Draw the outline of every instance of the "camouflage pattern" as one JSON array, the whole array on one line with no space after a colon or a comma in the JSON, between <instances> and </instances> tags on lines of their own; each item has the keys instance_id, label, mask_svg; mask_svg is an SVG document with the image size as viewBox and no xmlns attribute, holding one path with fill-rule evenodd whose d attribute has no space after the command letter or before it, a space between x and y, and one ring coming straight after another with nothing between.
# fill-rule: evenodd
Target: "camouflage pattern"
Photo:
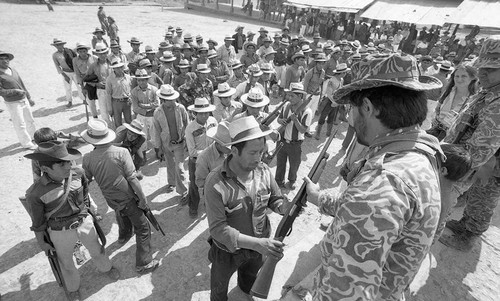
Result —
<instances>
[{"instance_id":1,"label":"camouflage pattern","mask_svg":"<svg viewBox=\"0 0 500 301\"><path fill-rule=\"evenodd\" d=\"M404 298L404 291L413 279L423 259L430 249L438 223L440 212L440 192L438 172L434 155L441 152L438 140L416 127L396 130L384 136L377 137L370 147L365 163L344 192L338 198L324 194L320 195L320 211L335 216L321 243L322 261L314 280L313 300L400 300ZM409 142L414 145L423 145L425 150L415 148L405 151L396 151L400 145Z\"/></svg>"},{"instance_id":2,"label":"camouflage pattern","mask_svg":"<svg viewBox=\"0 0 500 301\"><path fill-rule=\"evenodd\" d=\"M496 172L484 187L475 182L474 173L494 156L498 151L500 147L500 87L488 90L482 90L472 98L471 102L466 105L460 112L456 121L443 141L448 142L453 142L464 145L471 155L472 163L472 169L469 175L455 184L457 190L461 193L466 193L466 208L463 218L468 230L475 234L479 235L488 229L494 209L500 196L500 182Z\"/></svg>"},{"instance_id":3,"label":"camouflage pattern","mask_svg":"<svg viewBox=\"0 0 500 301\"><path fill-rule=\"evenodd\" d=\"M491 38L484 41L483 45L480 50L478 59L476 59L474 63L474 67L479 68L500 68L500 39L493 39Z\"/></svg>"}]
</instances>

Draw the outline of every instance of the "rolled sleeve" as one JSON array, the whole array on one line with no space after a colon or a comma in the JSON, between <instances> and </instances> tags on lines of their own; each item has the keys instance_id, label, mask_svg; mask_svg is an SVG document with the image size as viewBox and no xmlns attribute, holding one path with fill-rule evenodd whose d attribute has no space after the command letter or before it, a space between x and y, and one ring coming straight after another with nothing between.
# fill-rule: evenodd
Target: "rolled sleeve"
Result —
<instances>
[{"instance_id":1,"label":"rolled sleeve","mask_svg":"<svg viewBox=\"0 0 500 301\"><path fill-rule=\"evenodd\" d=\"M204 191L206 202L206 208L210 234L213 239L222 244L231 252L235 252L238 248L237 243L240 232L236 229L228 225L226 217L225 207L223 201L221 193L215 188L219 174L218 172L212 174L206 182Z\"/></svg>"}]
</instances>

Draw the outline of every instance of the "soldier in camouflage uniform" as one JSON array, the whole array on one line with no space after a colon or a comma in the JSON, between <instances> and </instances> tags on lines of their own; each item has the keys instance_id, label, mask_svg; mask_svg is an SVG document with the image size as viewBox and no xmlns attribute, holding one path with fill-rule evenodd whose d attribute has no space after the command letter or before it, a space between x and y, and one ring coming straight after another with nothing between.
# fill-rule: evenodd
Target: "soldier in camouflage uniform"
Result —
<instances>
[{"instance_id":1,"label":"soldier in camouflage uniform","mask_svg":"<svg viewBox=\"0 0 500 301\"><path fill-rule=\"evenodd\" d=\"M425 91L440 87L441 83L435 78L423 76L419 78L416 59L411 56L394 54L389 56L369 56L354 69L356 80L351 84L341 88L333 95L341 105L350 102L358 142L369 147L367 155L354 170L347 189L338 197L318 193L320 188L306 177L308 200L318 205L320 212L334 217L320 245L322 255L320 267L314 278L313 291L313 300L404 300L404 291L413 279L423 259L429 251L438 223L440 212L440 190L438 167L443 155L437 139L427 134L418 126L425 120L427 111Z\"/></svg>"},{"instance_id":2,"label":"soldier in camouflage uniform","mask_svg":"<svg viewBox=\"0 0 500 301\"><path fill-rule=\"evenodd\" d=\"M486 40L474 65L479 69L478 76L482 89L460 112L456 122L451 128L444 141L464 145L471 155L472 161L472 172L455 186L457 194L462 194L466 201L463 217L460 221L453 220L448 222L446 226L453 234L444 233L440 240L444 245L463 251L470 251L478 237L488 229L495 208L500 197L500 177L499 162L500 134L500 38L494 39L490 38Z\"/></svg>"}]
</instances>

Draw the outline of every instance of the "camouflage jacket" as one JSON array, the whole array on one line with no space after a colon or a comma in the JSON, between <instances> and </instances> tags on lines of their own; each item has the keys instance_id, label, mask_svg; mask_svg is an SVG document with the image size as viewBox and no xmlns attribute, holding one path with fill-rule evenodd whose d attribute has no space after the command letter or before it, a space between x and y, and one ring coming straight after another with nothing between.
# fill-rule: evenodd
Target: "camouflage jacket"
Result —
<instances>
[{"instance_id":1,"label":"camouflage jacket","mask_svg":"<svg viewBox=\"0 0 500 301\"><path fill-rule=\"evenodd\" d=\"M436 153L442 154L438 140L415 127L394 130L386 135L377 137L370 148L365 161L347 188L338 198L324 194L320 195L320 211L335 216L320 244L322 256L320 268L314 278L313 300L400 300L419 268L421 262L430 249L438 223L440 212L440 191L437 164L434 158ZM415 141L424 148L411 148L405 151L397 150L402 145L415 145Z\"/></svg>"},{"instance_id":2,"label":"camouflage jacket","mask_svg":"<svg viewBox=\"0 0 500 301\"><path fill-rule=\"evenodd\" d=\"M454 142L464 129L463 124L466 123L471 125L466 127L462 137L457 143L465 145L471 155L472 161L472 168L476 169L480 167L490 160L500 148L500 86L496 86L493 90L483 90L476 94L469 103L461 109L455 123L451 127L444 141L449 143Z\"/></svg>"}]
</instances>

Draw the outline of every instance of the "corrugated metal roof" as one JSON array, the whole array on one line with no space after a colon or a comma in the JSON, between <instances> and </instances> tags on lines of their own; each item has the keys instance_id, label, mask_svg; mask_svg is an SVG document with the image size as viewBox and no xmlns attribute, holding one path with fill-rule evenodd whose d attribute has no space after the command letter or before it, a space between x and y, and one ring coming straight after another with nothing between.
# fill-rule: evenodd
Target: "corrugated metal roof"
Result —
<instances>
[{"instance_id":1,"label":"corrugated metal roof","mask_svg":"<svg viewBox=\"0 0 500 301\"><path fill-rule=\"evenodd\" d=\"M344 12L355 13L371 4L375 0L288 0L287 2L293 5L309 7L322 9L327 10L339 11Z\"/></svg>"},{"instance_id":2,"label":"corrugated metal roof","mask_svg":"<svg viewBox=\"0 0 500 301\"><path fill-rule=\"evenodd\" d=\"M361 17L380 20L398 21L419 24L427 24L442 25L447 22L450 16L458 6L461 3L453 0L415 0L411 2L407 0L377 0L361 14Z\"/></svg>"},{"instance_id":3,"label":"corrugated metal roof","mask_svg":"<svg viewBox=\"0 0 500 301\"><path fill-rule=\"evenodd\" d=\"M496 0L464 0L451 15L448 19L449 24L450 23L468 25L477 25L483 27L489 27L500 28L500 1Z\"/></svg>"}]
</instances>

